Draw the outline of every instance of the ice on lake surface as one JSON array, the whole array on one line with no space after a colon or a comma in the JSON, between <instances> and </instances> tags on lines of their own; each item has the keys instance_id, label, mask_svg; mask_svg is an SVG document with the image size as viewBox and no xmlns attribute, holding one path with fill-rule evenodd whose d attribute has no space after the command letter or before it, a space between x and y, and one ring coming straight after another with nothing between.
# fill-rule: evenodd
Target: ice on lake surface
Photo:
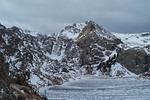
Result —
<instances>
[{"instance_id":1,"label":"ice on lake surface","mask_svg":"<svg viewBox=\"0 0 150 100\"><path fill-rule=\"evenodd\" d=\"M65 85L58 86L46 87L44 91L49 100L150 100L150 80L144 79L125 78L114 78L116 79L110 78L101 78L93 76L85 76L87 77L83 78L70 82L63 84Z\"/></svg>"}]
</instances>

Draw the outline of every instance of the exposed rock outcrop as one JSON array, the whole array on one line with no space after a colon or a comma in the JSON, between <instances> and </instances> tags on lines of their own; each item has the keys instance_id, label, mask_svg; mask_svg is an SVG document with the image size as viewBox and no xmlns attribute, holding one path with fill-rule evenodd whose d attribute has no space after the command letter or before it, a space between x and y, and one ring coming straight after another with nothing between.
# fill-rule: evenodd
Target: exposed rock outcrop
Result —
<instances>
[{"instance_id":1,"label":"exposed rock outcrop","mask_svg":"<svg viewBox=\"0 0 150 100\"><path fill-rule=\"evenodd\" d=\"M150 65L149 67L150 63L150 55L146 55L148 54L143 50L145 49L137 48L133 48L126 50L122 50L119 54L118 62L119 62L127 68L127 69L136 74L139 74L149 71Z\"/></svg>"}]
</instances>

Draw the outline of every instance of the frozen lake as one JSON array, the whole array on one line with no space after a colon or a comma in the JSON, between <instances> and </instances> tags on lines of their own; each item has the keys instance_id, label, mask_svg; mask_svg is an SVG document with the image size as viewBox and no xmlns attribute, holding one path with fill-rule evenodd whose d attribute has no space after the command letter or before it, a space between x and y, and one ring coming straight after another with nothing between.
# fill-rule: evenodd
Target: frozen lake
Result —
<instances>
[{"instance_id":1,"label":"frozen lake","mask_svg":"<svg viewBox=\"0 0 150 100\"><path fill-rule=\"evenodd\" d=\"M119 79L105 78L107 79L97 77L95 76L87 76L85 77L71 82L65 83L66 84L60 86L56 86L48 87L46 91L46 94L49 98L49 100L150 100L150 80L142 79L127 78L123 79Z\"/></svg>"}]
</instances>

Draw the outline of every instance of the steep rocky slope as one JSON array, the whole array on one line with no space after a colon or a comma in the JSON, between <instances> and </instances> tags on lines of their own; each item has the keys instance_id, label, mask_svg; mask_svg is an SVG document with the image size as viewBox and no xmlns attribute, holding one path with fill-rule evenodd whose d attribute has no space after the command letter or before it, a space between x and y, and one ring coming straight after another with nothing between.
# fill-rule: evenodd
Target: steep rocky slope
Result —
<instances>
[{"instance_id":1,"label":"steep rocky slope","mask_svg":"<svg viewBox=\"0 0 150 100\"><path fill-rule=\"evenodd\" d=\"M112 33L117 37L119 38L125 43L119 46L122 48L122 49L120 53L118 54L120 55L118 59L119 62L132 72L133 72L137 74L146 73L144 72L149 72L150 68L150 47L149 49L150 41L150 33L148 32L144 32L146 33L129 33L131 34L127 33L126 34L124 33Z\"/></svg>"},{"instance_id":2,"label":"steep rocky slope","mask_svg":"<svg viewBox=\"0 0 150 100\"><path fill-rule=\"evenodd\" d=\"M140 48L140 49L130 47L125 44L123 40L118 38L119 35L114 34L110 32L103 27L99 25L92 21L86 21L88 22L75 24L65 27L59 34L53 35L47 35L37 34L31 35L31 31L24 31L17 27L7 28L0 24L0 57L1 55L0 62L0 81L1 93L0 98L6 97L7 99L12 98L14 99L22 97L23 98L27 97L30 98L37 98L40 100L43 98L37 94L43 95L39 90L46 86L63 84L65 82L87 74L98 75L106 75L114 77L121 77L136 76L132 72L139 74L149 71L149 65L150 63L148 51L149 51L149 46L145 45L144 49ZM3 94L8 93L9 97Z\"/></svg>"}]
</instances>

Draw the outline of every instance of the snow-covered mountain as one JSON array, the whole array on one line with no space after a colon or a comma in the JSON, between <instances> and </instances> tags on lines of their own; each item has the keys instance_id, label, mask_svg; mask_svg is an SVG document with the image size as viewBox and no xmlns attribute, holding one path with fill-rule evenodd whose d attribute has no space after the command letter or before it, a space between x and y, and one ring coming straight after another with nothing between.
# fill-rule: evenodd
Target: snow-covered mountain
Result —
<instances>
[{"instance_id":1,"label":"snow-covered mountain","mask_svg":"<svg viewBox=\"0 0 150 100\"><path fill-rule=\"evenodd\" d=\"M67 26L63 29L60 33L52 35L43 35L37 32L25 31L17 27L7 28L0 24L0 71L4 73L0 73L0 81L3 81L3 84L1 85L3 92L2 96L7 98L6 94L10 95L10 98L14 98L12 96L19 98L17 94L25 99L24 94L29 95L27 99L36 97L40 98L39 95L36 95L41 88L52 85L58 85L62 84L67 81L73 80L87 74L100 76L101 75L105 75L113 77L126 77L137 76L133 73L140 74L149 71L150 64L149 45L149 38L148 40L149 33L145 33L139 34L132 37L128 34L111 33L103 27L99 25L92 21L88 21L84 23L79 23ZM130 41L130 37L133 38L139 39L141 45L133 46L134 42ZM23 89L21 92L22 87L29 88L28 92ZM33 89L32 93L27 93ZM121 38L123 37L128 37L128 39ZM144 42L144 38L146 42ZM141 46L143 44L145 46Z\"/></svg>"},{"instance_id":2,"label":"snow-covered mountain","mask_svg":"<svg viewBox=\"0 0 150 100\"><path fill-rule=\"evenodd\" d=\"M123 44L119 44L118 46L123 49L120 51L120 55L118 59L122 65L123 65L128 69L133 72L137 74L143 73L149 71L150 67L149 68L150 64L150 32L145 32L141 33L113 33L116 37L122 40Z\"/></svg>"},{"instance_id":3,"label":"snow-covered mountain","mask_svg":"<svg viewBox=\"0 0 150 100\"><path fill-rule=\"evenodd\" d=\"M148 45L150 45L150 32L144 32L142 33L113 33L116 37L120 38L124 43L128 45L128 46L133 48L134 47L144 47Z\"/></svg>"},{"instance_id":4,"label":"snow-covered mountain","mask_svg":"<svg viewBox=\"0 0 150 100\"><path fill-rule=\"evenodd\" d=\"M145 51L149 56L150 52L150 32L145 32L141 33L113 33L117 38L121 39L126 46L125 45L126 49L133 48L144 48Z\"/></svg>"}]
</instances>

